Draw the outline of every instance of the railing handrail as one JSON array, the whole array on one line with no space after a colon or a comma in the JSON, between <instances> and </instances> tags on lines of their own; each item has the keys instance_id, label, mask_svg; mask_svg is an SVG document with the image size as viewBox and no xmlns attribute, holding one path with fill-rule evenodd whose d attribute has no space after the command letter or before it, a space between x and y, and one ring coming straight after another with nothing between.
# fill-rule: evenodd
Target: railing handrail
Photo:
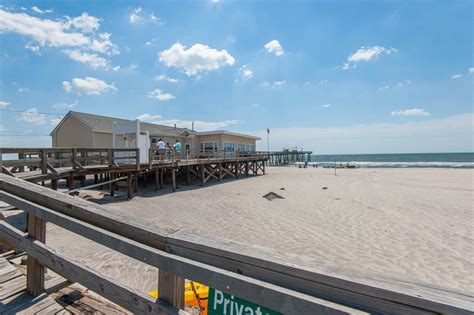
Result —
<instances>
[{"instance_id":1,"label":"railing handrail","mask_svg":"<svg viewBox=\"0 0 474 315\"><path fill-rule=\"evenodd\" d=\"M384 311L388 310L402 312L425 310L453 314L468 314L474 310L472 298L463 295L421 287L404 288L394 292L394 286L376 287L362 283L320 274L309 270L270 260L247 255L234 245L232 250L223 250L221 244L184 233L153 232L146 228L147 224L136 219L137 224L128 224L125 216L86 201L71 197L55 191L0 174L0 200L5 201L53 223L74 231L79 231L86 237L132 257L168 271L201 282L259 304L281 311L301 313L324 310L337 313L349 311L348 309L319 299L318 297L372 311ZM300 307L309 307L305 312ZM0 233L8 233L2 228Z\"/></svg>"},{"instance_id":2,"label":"railing handrail","mask_svg":"<svg viewBox=\"0 0 474 315\"><path fill-rule=\"evenodd\" d=\"M108 215L95 212L95 218L102 217L102 224L96 222L90 224L92 210L101 208L51 190L0 174L0 199L25 211L34 218L53 223L121 253L168 272L204 283L226 293L239 296L255 303L286 313L312 313L345 314L352 313L353 309L312 296L237 273L164 251L168 243L167 238L127 223L122 220L116 220ZM46 245L28 237L4 223L0 223L0 236L26 251L44 265L72 280L76 281L132 311L137 307L139 312L146 310L146 305L150 305L150 311L156 310L155 302L132 290L119 285L84 266L70 261L49 249ZM132 230L136 235L145 234L159 236L164 245L150 246L151 240L142 242L128 238ZM55 200L68 205L70 210L74 208L84 210L70 212L62 206L58 208L52 206ZM11 192L21 190L27 193L20 197ZM132 301L128 301L123 295L129 293ZM161 302L161 306L169 313L170 309ZM41 203L31 200L41 198ZM85 279L80 279L77 275L83 275ZM51 203L49 207L41 204Z\"/></svg>"}]
</instances>

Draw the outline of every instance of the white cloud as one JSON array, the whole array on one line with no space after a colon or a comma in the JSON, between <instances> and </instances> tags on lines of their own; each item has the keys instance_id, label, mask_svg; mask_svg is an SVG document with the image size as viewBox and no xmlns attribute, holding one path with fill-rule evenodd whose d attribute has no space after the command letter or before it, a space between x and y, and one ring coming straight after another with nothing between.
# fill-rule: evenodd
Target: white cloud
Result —
<instances>
[{"instance_id":1,"label":"white cloud","mask_svg":"<svg viewBox=\"0 0 474 315\"><path fill-rule=\"evenodd\" d=\"M469 75L474 74L474 67L470 67L469 69L468 67L468 71Z\"/></svg>"},{"instance_id":2,"label":"white cloud","mask_svg":"<svg viewBox=\"0 0 474 315\"><path fill-rule=\"evenodd\" d=\"M112 43L110 39L110 34L106 33L96 33L100 25L99 19L84 13L80 16L75 18L66 17L67 20L59 20L43 19L23 13L14 13L0 9L0 31L17 33L29 38L41 47L51 47L74 48L88 50L109 55L118 54L119 52L117 46Z\"/></svg>"},{"instance_id":3,"label":"white cloud","mask_svg":"<svg viewBox=\"0 0 474 315\"><path fill-rule=\"evenodd\" d=\"M472 152L474 149L472 141L472 122L474 118L474 113L469 113L438 119L390 123L374 123L346 126L337 126L325 128L302 127L272 128L270 138L271 150L280 150L284 147L289 146L313 150L315 154L323 154L366 153L441 152ZM262 130L253 134L266 140L266 132Z\"/></svg>"},{"instance_id":4,"label":"white cloud","mask_svg":"<svg viewBox=\"0 0 474 315\"><path fill-rule=\"evenodd\" d=\"M78 102L77 100L72 103L58 103L52 106L53 109L72 109L78 106Z\"/></svg>"},{"instance_id":5,"label":"white cloud","mask_svg":"<svg viewBox=\"0 0 474 315\"><path fill-rule=\"evenodd\" d=\"M159 101L168 101L175 98L171 93L164 93L159 89L155 89L154 91L150 92L149 91L148 97Z\"/></svg>"},{"instance_id":6,"label":"white cloud","mask_svg":"<svg viewBox=\"0 0 474 315\"><path fill-rule=\"evenodd\" d=\"M383 54L381 53L390 54L397 51L396 49L392 48L385 48L381 46L374 46L370 47L362 47L354 53L348 57L348 61L351 62L369 61L381 54Z\"/></svg>"},{"instance_id":7,"label":"white cloud","mask_svg":"<svg viewBox=\"0 0 474 315\"><path fill-rule=\"evenodd\" d=\"M153 121L153 123L170 126L174 126L176 124L177 127L191 129L194 121L194 129L200 131L214 131L241 123L241 121L237 120L213 121L203 121L197 120L193 121L189 120L171 119L163 120Z\"/></svg>"},{"instance_id":8,"label":"white cloud","mask_svg":"<svg viewBox=\"0 0 474 315\"><path fill-rule=\"evenodd\" d=\"M390 54L398 51L394 48L387 48L379 46L367 47L362 47L352 54L347 57L347 62L342 65L342 69L345 70L356 68L356 64L362 61L366 62L370 61L376 57L381 54Z\"/></svg>"},{"instance_id":9,"label":"white cloud","mask_svg":"<svg viewBox=\"0 0 474 315\"><path fill-rule=\"evenodd\" d=\"M50 120L50 124L54 126L55 126L62 120L62 116L61 118L51 118Z\"/></svg>"},{"instance_id":10,"label":"white cloud","mask_svg":"<svg viewBox=\"0 0 474 315\"><path fill-rule=\"evenodd\" d=\"M392 86L388 85L384 85L384 86L378 88L378 90L385 90L391 88L403 88L413 83L412 82L411 80L404 80L397 83Z\"/></svg>"},{"instance_id":11,"label":"white cloud","mask_svg":"<svg viewBox=\"0 0 474 315\"><path fill-rule=\"evenodd\" d=\"M26 112L21 113L17 119L18 121L22 121L33 124L40 125L45 124L46 122L46 117L45 115L38 112L36 108L31 108L25 111Z\"/></svg>"},{"instance_id":12,"label":"white cloud","mask_svg":"<svg viewBox=\"0 0 474 315\"><path fill-rule=\"evenodd\" d=\"M30 91L29 90L29 88L19 88L18 87L17 92L21 93Z\"/></svg>"},{"instance_id":13,"label":"white cloud","mask_svg":"<svg viewBox=\"0 0 474 315\"><path fill-rule=\"evenodd\" d=\"M273 84L274 89L275 87L279 87L282 86L286 84L286 80L281 80L283 81L275 81Z\"/></svg>"},{"instance_id":14,"label":"white cloud","mask_svg":"<svg viewBox=\"0 0 474 315\"><path fill-rule=\"evenodd\" d=\"M451 79L458 79L462 78L463 75L461 74L455 74L451 76Z\"/></svg>"},{"instance_id":15,"label":"white cloud","mask_svg":"<svg viewBox=\"0 0 474 315\"><path fill-rule=\"evenodd\" d=\"M32 44L31 42L30 42L25 45L25 48L31 50L34 54L41 55L40 48L40 46Z\"/></svg>"},{"instance_id":16,"label":"white cloud","mask_svg":"<svg viewBox=\"0 0 474 315\"><path fill-rule=\"evenodd\" d=\"M84 93L88 95L99 95L106 92L111 91L118 91L118 89L114 83L110 84L98 79L91 77L85 77L84 79L78 78L74 78L71 82L65 81L62 83L65 91L68 92Z\"/></svg>"},{"instance_id":17,"label":"white cloud","mask_svg":"<svg viewBox=\"0 0 474 315\"><path fill-rule=\"evenodd\" d=\"M245 65L238 69L241 75L243 80L247 80L252 78L253 76L253 72L249 65Z\"/></svg>"},{"instance_id":18,"label":"white cloud","mask_svg":"<svg viewBox=\"0 0 474 315\"><path fill-rule=\"evenodd\" d=\"M43 10L35 6L31 7L31 10L37 13L42 14L49 13L53 13L53 11L54 10L50 9Z\"/></svg>"},{"instance_id":19,"label":"white cloud","mask_svg":"<svg viewBox=\"0 0 474 315\"><path fill-rule=\"evenodd\" d=\"M210 48L209 46L197 43L188 49L183 45L177 42L167 50L162 51L159 55L159 60L168 67L174 67L179 69L183 69L188 76L192 76L197 74L200 72L206 72L219 69L224 66L235 64L235 59L225 50L218 51L218 50Z\"/></svg>"},{"instance_id":20,"label":"white cloud","mask_svg":"<svg viewBox=\"0 0 474 315\"><path fill-rule=\"evenodd\" d=\"M5 126L1 125L0 126L0 132L4 132L8 130Z\"/></svg>"},{"instance_id":21,"label":"white cloud","mask_svg":"<svg viewBox=\"0 0 474 315\"><path fill-rule=\"evenodd\" d=\"M92 54L81 52L80 50L74 49L66 49L62 51L67 55L68 55L70 59L86 64L87 64L93 69L103 68L104 69L109 69L110 67L110 62L104 58L101 57L97 54Z\"/></svg>"},{"instance_id":22,"label":"white cloud","mask_svg":"<svg viewBox=\"0 0 474 315\"><path fill-rule=\"evenodd\" d=\"M284 53L284 51L279 41L277 40L273 40L269 42L264 46L267 51L276 55L277 56L282 56Z\"/></svg>"},{"instance_id":23,"label":"white cloud","mask_svg":"<svg viewBox=\"0 0 474 315\"><path fill-rule=\"evenodd\" d=\"M85 33L90 33L94 32L98 30L100 26L100 19L96 17L92 16L90 16L87 12L83 12L80 16L74 18L66 17L67 19L66 28L71 28L71 27L81 31Z\"/></svg>"},{"instance_id":24,"label":"white cloud","mask_svg":"<svg viewBox=\"0 0 474 315\"><path fill-rule=\"evenodd\" d=\"M0 109L4 109L8 107L10 103L9 102L1 101L0 102Z\"/></svg>"},{"instance_id":25,"label":"white cloud","mask_svg":"<svg viewBox=\"0 0 474 315\"><path fill-rule=\"evenodd\" d=\"M139 115L136 119L140 120L141 121L151 121L155 119L161 119L162 117L162 116L157 114L155 115L150 114L146 113L146 114Z\"/></svg>"},{"instance_id":26,"label":"white cloud","mask_svg":"<svg viewBox=\"0 0 474 315\"><path fill-rule=\"evenodd\" d=\"M431 115L423 109L418 108L415 108L411 109L406 109L402 110L392 111L391 115L394 116L427 116Z\"/></svg>"},{"instance_id":27,"label":"white cloud","mask_svg":"<svg viewBox=\"0 0 474 315\"><path fill-rule=\"evenodd\" d=\"M177 83L178 81L178 79L172 78L167 76L163 74L162 74L155 76L155 80L160 81L167 81L171 83Z\"/></svg>"},{"instance_id":28,"label":"white cloud","mask_svg":"<svg viewBox=\"0 0 474 315\"><path fill-rule=\"evenodd\" d=\"M333 106L330 104L324 104L320 106L323 108L328 108Z\"/></svg>"},{"instance_id":29,"label":"white cloud","mask_svg":"<svg viewBox=\"0 0 474 315\"><path fill-rule=\"evenodd\" d=\"M153 12L149 13L144 10L140 7L136 7L138 8L132 10L129 15L129 22L130 24L134 24L147 23L145 22L164 24L164 22L160 18L155 16Z\"/></svg>"}]
</instances>

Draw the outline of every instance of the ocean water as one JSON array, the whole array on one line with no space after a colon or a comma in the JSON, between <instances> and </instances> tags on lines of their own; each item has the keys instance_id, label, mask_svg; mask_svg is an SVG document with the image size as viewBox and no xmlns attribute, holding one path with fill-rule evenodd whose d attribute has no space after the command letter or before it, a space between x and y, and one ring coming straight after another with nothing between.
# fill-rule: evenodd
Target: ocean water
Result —
<instances>
[{"instance_id":1,"label":"ocean water","mask_svg":"<svg viewBox=\"0 0 474 315\"><path fill-rule=\"evenodd\" d=\"M474 168L474 152L470 152L466 153L418 153L396 154L356 154L334 155L311 155L311 162L317 163L320 166L328 166L333 167L335 160L338 165L339 163L353 165L357 167L425 167L448 168Z\"/></svg>"}]
</instances>

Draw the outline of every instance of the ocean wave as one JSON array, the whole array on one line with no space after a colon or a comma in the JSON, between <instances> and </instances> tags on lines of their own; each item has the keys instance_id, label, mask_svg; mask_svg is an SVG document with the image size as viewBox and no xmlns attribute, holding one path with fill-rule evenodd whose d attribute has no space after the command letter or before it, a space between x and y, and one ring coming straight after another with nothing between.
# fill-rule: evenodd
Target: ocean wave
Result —
<instances>
[{"instance_id":1,"label":"ocean wave","mask_svg":"<svg viewBox=\"0 0 474 315\"><path fill-rule=\"evenodd\" d=\"M411 168L409 167L418 168L422 167L429 168L474 168L474 162L438 162L434 161L426 162L386 162L364 161L344 161L342 162L336 161L337 166L341 165L343 166L348 165L357 167L372 168ZM314 165L323 166L334 167L334 161L319 161L317 162L308 162L309 165ZM302 162L298 162L295 164L305 164Z\"/></svg>"}]
</instances>

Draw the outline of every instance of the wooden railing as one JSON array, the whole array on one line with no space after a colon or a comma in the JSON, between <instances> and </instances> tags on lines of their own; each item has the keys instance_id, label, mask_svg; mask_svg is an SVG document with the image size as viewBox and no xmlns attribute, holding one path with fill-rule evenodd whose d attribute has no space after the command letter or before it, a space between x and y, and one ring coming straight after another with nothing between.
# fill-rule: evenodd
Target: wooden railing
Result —
<instances>
[{"instance_id":1,"label":"wooden railing","mask_svg":"<svg viewBox=\"0 0 474 315\"><path fill-rule=\"evenodd\" d=\"M167 232L151 226L148 222L109 210L98 205L11 177L0 174L0 200L28 212L28 232L24 233L4 222L0 222L0 238L28 254L27 275L27 288L30 293L38 294L44 291L44 267L49 268L71 281L80 283L93 291L135 313L178 314L183 305L184 278L195 280L221 291L286 314L341 314L369 312L404 314L472 314L474 306L473 298L460 294L412 285L398 286L389 282L382 282L380 286L376 286L334 277L275 261L270 257L262 257L257 253L249 255L248 250L228 241L205 239L183 232ZM45 222L50 222L128 256L155 267L159 269L159 299L155 300L143 293L122 285L81 264L73 261L44 244Z\"/></svg>"},{"instance_id":2,"label":"wooden railing","mask_svg":"<svg viewBox=\"0 0 474 315\"><path fill-rule=\"evenodd\" d=\"M181 152L177 152L173 149L169 149L161 151L154 149L149 149L149 160L152 161L175 162L178 161L188 161L192 160L197 161L207 161L218 160L224 162L228 160L235 160L241 158L249 158L268 159L268 154L264 152L248 151L237 151L215 150L202 151L200 150L182 150Z\"/></svg>"},{"instance_id":3,"label":"wooden railing","mask_svg":"<svg viewBox=\"0 0 474 315\"><path fill-rule=\"evenodd\" d=\"M135 148L128 149L122 148L77 148L0 148L0 162L3 173L12 173L36 170L40 170L42 174L53 173L57 172L57 168L68 167L75 169L80 169L89 166L107 166L111 167L125 165L131 166L135 165L138 170L140 164L139 155L139 149ZM8 160L2 155L9 155Z\"/></svg>"}]
</instances>

